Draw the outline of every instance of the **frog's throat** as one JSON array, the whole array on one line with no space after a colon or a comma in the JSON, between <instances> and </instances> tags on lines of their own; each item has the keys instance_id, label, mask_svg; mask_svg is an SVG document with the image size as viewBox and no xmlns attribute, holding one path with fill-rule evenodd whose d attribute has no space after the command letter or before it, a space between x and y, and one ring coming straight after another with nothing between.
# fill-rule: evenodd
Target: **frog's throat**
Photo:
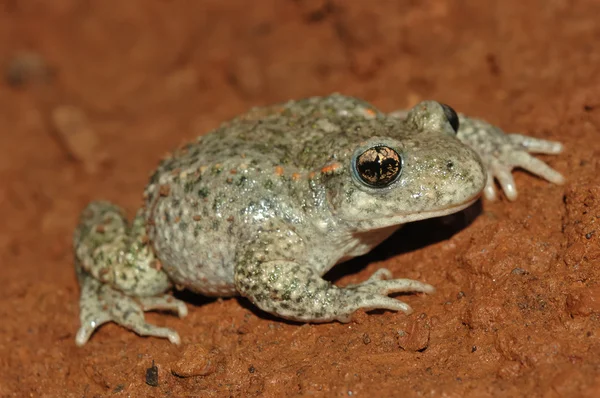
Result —
<instances>
[{"instance_id":1,"label":"frog's throat","mask_svg":"<svg viewBox=\"0 0 600 398\"><path fill-rule=\"evenodd\" d=\"M444 216L458 212L472 205L480 198L481 194L479 193L470 199L460 204L444 208L431 211L426 211L409 214L397 215L380 219L377 224L377 228L393 226L394 225L400 225L411 222ZM356 224L357 230L361 230L365 231L373 229L373 220L366 220L364 221L358 221Z\"/></svg>"}]
</instances>

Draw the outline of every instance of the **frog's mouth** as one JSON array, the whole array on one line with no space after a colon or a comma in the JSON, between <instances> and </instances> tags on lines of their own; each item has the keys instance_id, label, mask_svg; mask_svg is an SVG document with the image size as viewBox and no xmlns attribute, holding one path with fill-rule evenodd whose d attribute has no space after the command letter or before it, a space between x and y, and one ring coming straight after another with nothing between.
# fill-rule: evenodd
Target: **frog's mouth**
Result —
<instances>
[{"instance_id":1,"label":"frog's mouth","mask_svg":"<svg viewBox=\"0 0 600 398\"><path fill-rule=\"evenodd\" d=\"M439 217L451 214L461 211L468 207L472 206L480 197L480 193L474 197L461 204L440 209L432 211L425 211L411 214L394 216L393 215L392 219L398 219L399 223L405 223L422 220L426 219Z\"/></svg>"},{"instance_id":2,"label":"frog's mouth","mask_svg":"<svg viewBox=\"0 0 600 398\"><path fill-rule=\"evenodd\" d=\"M480 198L481 193L480 193L460 204L430 211L415 212L408 214L400 214L373 220L365 220L357 222L357 229L365 231L374 229L375 228L387 227L397 225L399 226L406 223L427 219L439 217L459 212L471 206Z\"/></svg>"}]
</instances>

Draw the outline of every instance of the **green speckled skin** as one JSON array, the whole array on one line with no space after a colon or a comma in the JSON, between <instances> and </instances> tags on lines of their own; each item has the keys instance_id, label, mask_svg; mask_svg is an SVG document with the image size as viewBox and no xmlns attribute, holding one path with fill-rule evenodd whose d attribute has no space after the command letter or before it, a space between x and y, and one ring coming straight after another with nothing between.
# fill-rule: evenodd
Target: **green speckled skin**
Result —
<instances>
[{"instance_id":1,"label":"green speckled skin","mask_svg":"<svg viewBox=\"0 0 600 398\"><path fill-rule=\"evenodd\" d=\"M559 153L561 144L517 135L508 135L485 122L460 116L461 126L456 133L441 105L432 101L421 102L410 111L385 115L364 101L336 94L254 109L176 151L159 165L144 193L145 204L129 227L119 208L104 202L94 202L84 211L75 234L76 265L81 286L81 327L76 338L77 345L85 344L94 330L104 322L113 321L144 335L165 337L175 344L181 340L175 331L146 324L142 312L161 307L186 315L185 305L165 293L174 284L204 295L227 296L241 294L263 310L284 318L310 322L347 321L357 309L386 309L410 313L410 306L387 295L396 292L434 292L433 286L417 281L393 278L384 268L362 283L341 289L322 279L322 275L338 262L366 253L404 223L456 212L473 203L483 191L491 200L495 197L493 180L495 176L510 199L517 197L510 171L518 165L559 184L562 176L526 152ZM402 157L401 173L390 185L375 188L362 182L353 166L358 155L377 145L392 148Z\"/></svg>"}]
</instances>

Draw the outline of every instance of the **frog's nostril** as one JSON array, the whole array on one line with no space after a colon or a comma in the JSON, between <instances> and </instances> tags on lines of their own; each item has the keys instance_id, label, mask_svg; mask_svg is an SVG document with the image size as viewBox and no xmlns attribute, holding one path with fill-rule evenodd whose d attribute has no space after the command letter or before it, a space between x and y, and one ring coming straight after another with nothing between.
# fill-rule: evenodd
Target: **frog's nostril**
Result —
<instances>
[{"instance_id":1,"label":"frog's nostril","mask_svg":"<svg viewBox=\"0 0 600 398\"><path fill-rule=\"evenodd\" d=\"M452 161L447 161L446 166L447 170L452 170L454 166L454 162Z\"/></svg>"}]
</instances>

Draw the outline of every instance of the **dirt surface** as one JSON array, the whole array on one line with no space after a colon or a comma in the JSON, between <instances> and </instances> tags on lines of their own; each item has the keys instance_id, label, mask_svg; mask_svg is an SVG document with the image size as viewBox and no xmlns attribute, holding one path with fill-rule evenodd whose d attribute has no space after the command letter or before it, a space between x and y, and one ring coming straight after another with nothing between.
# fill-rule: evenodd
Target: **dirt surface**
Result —
<instances>
[{"instance_id":1,"label":"dirt surface","mask_svg":"<svg viewBox=\"0 0 600 398\"><path fill-rule=\"evenodd\" d=\"M305 0L289 1L206 0L197 2L144 0L116 2L64 0L23 2L0 0L0 60L4 73L0 96L0 397L122 397L382 396L486 397L503 396L554 397L600 396L600 124L600 2L592 0L390 1ZM148 314L149 321L177 329L184 340L180 348L156 338L142 338L113 324L102 327L83 348L76 348L73 337L78 327L78 288L73 267L71 236L79 213L89 200L103 198L123 205L131 215L139 205L147 176L165 152L252 106L335 91L362 97L386 111L408 107L423 99L436 99L514 131L564 142L567 151L563 155L541 157L568 177L566 186L555 186L521 171L515 173L520 195L517 201L484 202L458 216L409 225L368 256L339 267L330 276L340 284L359 282L384 264L397 276L426 280L440 289L434 296L410 295L404 297L417 311L411 316L387 312L359 313L350 324L299 325L268 317L241 299L213 300L186 294L191 314L183 320L164 314Z\"/></svg>"}]
</instances>

